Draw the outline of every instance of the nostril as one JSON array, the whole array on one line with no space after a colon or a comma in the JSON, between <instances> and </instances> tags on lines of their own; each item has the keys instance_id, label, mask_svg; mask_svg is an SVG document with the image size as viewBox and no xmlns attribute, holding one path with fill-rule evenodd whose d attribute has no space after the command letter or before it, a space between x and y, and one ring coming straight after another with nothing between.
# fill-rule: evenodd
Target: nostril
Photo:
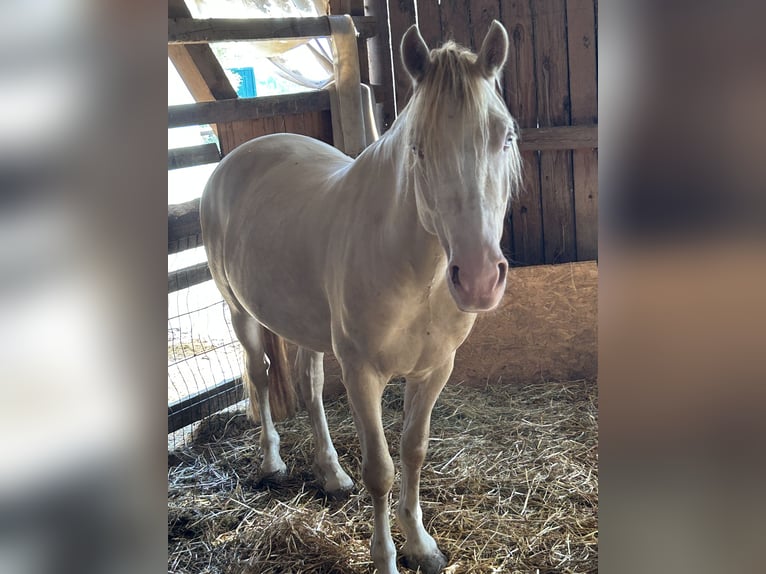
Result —
<instances>
[{"instance_id":1,"label":"nostril","mask_svg":"<svg viewBox=\"0 0 766 574\"><path fill-rule=\"evenodd\" d=\"M505 280L507 272L508 266L507 262L503 261L498 264L499 275L498 280L498 284L501 284Z\"/></svg>"},{"instance_id":2,"label":"nostril","mask_svg":"<svg viewBox=\"0 0 766 574\"><path fill-rule=\"evenodd\" d=\"M460 286L459 273L459 267L455 265L453 265L451 269L451 279L452 283L456 286Z\"/></svg>"}]
</instances>

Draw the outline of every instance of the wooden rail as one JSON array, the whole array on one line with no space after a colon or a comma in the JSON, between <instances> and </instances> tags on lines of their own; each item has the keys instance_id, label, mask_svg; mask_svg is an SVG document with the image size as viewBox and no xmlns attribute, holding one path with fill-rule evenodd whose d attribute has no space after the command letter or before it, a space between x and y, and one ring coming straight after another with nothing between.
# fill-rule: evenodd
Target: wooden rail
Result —
<instances>
[{"instance_id":1,"label":"wooden rail","mask_svg":"<svg viewBox=\"0 0 766 574\"><path fill-rule=\"evenodd\" d=\"M316 17L243 19L212 19L168 18L168 44L206 44L212 42L268 40L277 39L292 39L331 36L331 31L328 15ZM353 16L354 25L361 39L373 37L376 32L376 18L367 16Z\"/></svg>"},{"instance_id":2,"label":"wooden rail","mask_svg":"<svg viewBox=\"0 0 766 574\"><path fill-rule=\"evenodd\" d=\"M202 145L168 150L168 170L178 169L188 167L213 163L217 163L221 159L221 155L216 144L212 143Z\"/></svg>"},{"instance_id":3,"label":"wooden rail","mask_svg":"<svg viewBox=\"0 0 766 574\"><path fill-rule=\"evenodd\" d=\"M170 293L185 289L212 279L212 275L206 261L198 264L168 273L168 293Z\"/></svg>"},{"instance_id":4,"label":"wooden rail","mask_svg":"<svg viewBox=\"0 0 766 574\"><path fill-rule=\"evenodd\" d=\"M168 107L168 128L258 119L310 112L325 111L330 109L330 96L328 91L324 90L252 98L247 98L202 102ZM371 86L378 104L383 94L383 90L381 86Z\"/></svg>"},{"instance_id":5,"label":"wooden rail","mask_svg":"<svg viewBox=\"0 0 766 574\"><path fill-rule=\"evenodd\" d=\"M585 125L581 126L564 126L533 128L522 128L519 145L520 151L566 150L598 147L598 127L594 125Z\"/></svg>"},{"instance_id":6,"label":"wooden rail","mask_svg":"<svg viewBox=\"0 0 766 574\"><path fill-rule=\"evenodd\" d=\"M242 98L172 106L168 107L168 127L172 128L185 126L232 122L243 120L271 117L302 113L312 111L330 110L330 94L325 90L299 93L251 98Z\"/></svg>"},{"instance_id":7,"label":"wooden rail","mask_svg":"<svg viewBox=\"0 0 766 574\"><path fill-rule=\"evenodd\" d=\"M205 417L235 404L243 399L243 388L241 376L224 381L213 388L192 395L181 401L168 405L168 433L174 432Z\"/></svg>"},{"instance_id":8,"label":"wooden rail","mask_svg":"<svg viewBox=\"0 0 766 574\"><path fill-rule=\"evenodd\" d=\"M168 254L175 253L203 245L202 244L201 231L199 215L199 198L185 203L168 206Z\"/></svg>"}]
</instances>

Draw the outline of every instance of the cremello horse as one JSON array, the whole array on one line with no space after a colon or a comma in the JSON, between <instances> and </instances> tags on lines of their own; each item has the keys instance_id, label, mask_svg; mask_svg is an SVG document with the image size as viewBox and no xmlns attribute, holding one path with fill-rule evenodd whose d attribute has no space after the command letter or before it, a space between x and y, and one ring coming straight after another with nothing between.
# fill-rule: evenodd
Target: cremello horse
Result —
<instances>
[{"instance_id":1,"label":"cremello horse","mask_svg":"<svg viewBox=\"0 0 766 574\"><path fill-rule=\"evenodd\" d=\"M516 125L496 91L497 78L508 54L508 35L499 22L494 21L477 55L451 43L430 52L414 25L402 38L402 60L414 83L413 97L388 132L354 160L325 144L299 135L274 134L247 142L224 158L208 182L201 204L202 229L212 274L231 310L234 329L246 352L246 385L260 412L264 475L285 473L273 420L294 410L295 392L279 383L287 371L282 337L298 345L297 378L312 423L316 444L315 474L329 494L351 489L352 481L340 466L327 427L322 403L323 353L332 351L338 359L361 445L363 482L373 501L375 521L370 553L379 574L398 572L389 521L389 494L395 475L381 420L381 396L388 381L398 374L406 377L403 430L401 440L402 485L398 516L407 539L402 552L405 563L428 574L441 571L447 561L423 526L419 497L419 477L427 448L432 407L452 372L455 352L470 332L477 313L497 307L505 288L507 264L499 248L504 216L521 174Z\"/></svg>"}]
</instances>

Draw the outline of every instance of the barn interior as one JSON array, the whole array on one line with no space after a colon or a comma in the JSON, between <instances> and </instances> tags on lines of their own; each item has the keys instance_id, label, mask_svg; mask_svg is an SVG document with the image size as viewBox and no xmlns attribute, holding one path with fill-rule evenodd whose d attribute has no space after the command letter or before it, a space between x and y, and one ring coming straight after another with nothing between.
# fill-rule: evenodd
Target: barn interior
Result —
<instances>
[{"instance_id":1,"label":"barn interior","mask_svg":"<svg viewBox=\"0 0 766 574\"><path fill-rule=\"evenodd\" d=\"M415 23L431 48L451 39L476 51L494 18L504 25L512 42L499 91L521 130L524 183L505 220L502 250L510 264L506 294L499 308L481 317L457 355L454 373L436 407L423 479L424 521L451 558L446 572L597 572L598 526L597 375L598 199L597 0L329 0L269 2L262 0L168 0L168 461L168 572L368 572L371 505L361 487L343 501L326 500L312 478L310 428L305 413L279 424L291 480L276 485L258 478L258 428L244 417L241 354L225 304L212 281L205 257L199 221L199 195L216 163L242 143L270 133L298 133L324 141L353 156L388 129L406 104L413 87L402 65L399 42L406 29ZM336 361L326 358L327 417L342 462L359 485L360 456ZM393 450L401 427L402 381L393 380L384 397L384 425Z\"/></svg>"}]
</instances>

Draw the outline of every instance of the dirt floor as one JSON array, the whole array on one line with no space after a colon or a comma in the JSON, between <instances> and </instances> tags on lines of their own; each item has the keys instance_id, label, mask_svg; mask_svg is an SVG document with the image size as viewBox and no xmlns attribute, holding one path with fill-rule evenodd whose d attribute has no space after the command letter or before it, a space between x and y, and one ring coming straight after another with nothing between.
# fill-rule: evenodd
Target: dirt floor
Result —
<instances>
[{"instance_id":1,"label":"dirt floor","mask_svg":"<svg viewBox=\"0 0 766 574\"><path fill-rule=\"evenodd\" d=\"M450 560L446 573L597 572L597 386L594 381L479 387L448 385L434 409L430 446L420 485L425 524ZM169 486L168 513L169 573L372 573L369 551L372 521L370 497L359 487L347 500L327 500L317 488L311 469L313 443L306 413L278 426L290 478L279 486L262 482L257 475L260 458L258 432L240 411L215 416L198 426L192 443L169 454ZM357 437L343 397L326 404L329 425L343 467L360 484L360 457ZM398 444L402 421L403 382L393 381L384 395L384 427L398 469ZM395 519L392 532L398 549L404 541ZM398 498L398 474L392 495L394 506Z\"/></svg>"}]
</instances>

